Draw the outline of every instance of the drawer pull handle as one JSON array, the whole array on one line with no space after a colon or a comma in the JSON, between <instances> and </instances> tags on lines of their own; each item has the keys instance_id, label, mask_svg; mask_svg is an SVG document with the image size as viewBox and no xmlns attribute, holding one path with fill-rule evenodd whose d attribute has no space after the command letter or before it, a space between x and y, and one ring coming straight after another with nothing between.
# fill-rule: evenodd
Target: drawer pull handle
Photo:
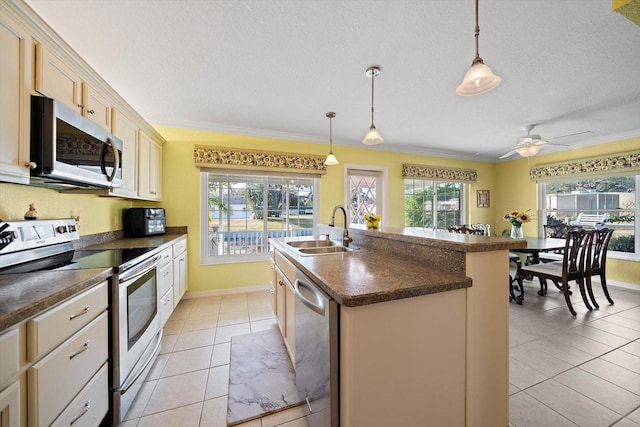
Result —
<instances>
[{"instance_id":1,"label":"drawer pull handle","mask_svg":"<svg viewBox=\"0 0 640 427\"><path fill-rule=\"evenodd\" d=\"M84 352L89 349L89 347L90 341L86 341L80 350L70 355L69 358L70 360L74 358Z\"/></svg>"},{"instance_id":2,"label":"drawer pull handle","mask_svg":"<svg viewBox=\"0 0 640 427\"><path fill-rule=\"evenodd\" d=\"M284 282L281 280L279 282L278 280L278 284L281 286L284 286Z\"/></svg>"},{"instance_id":3,"label":"drawer pull handle","mask_svg":"<svg viewBox=\"0 0 640 427\"><path fill-rule=\"evenodd\" d=\"M169 303L170 303L171 300L169 298L165 300L164 304L165 306Z\"/></svg>"},{"instance_id":4,"label":"drawer pull handle","mask_svg":"<svg viewBox=\"0 0 640 427\"><path fill-rule=\"evenodd\" d=\"M83 411L81 413L71 420L70 425L71 426L75 423L90 410L91 406L91 402L89 399L84 405Z\"/></svg>"},{"instance_id":5,"label":"drawer pull handle","mask_svg":"<svg viewBox=\"0 0 640 427\"><path fill-rule=\"evenodd\" d=\"M170 272L168 271L167 270L164 274L165 277L169 275Z\"/></svg>"},{"instance_id":6,"label":"drawer pull handle","mask_svg":"<svg viewBox=\"0 0 640 427\"><path fill-rule=\"evenodd\" d=\"M70 315L68 320L72 320L77 317L84 315L88 313L90 309L90 305L88 305L84 307L84 309L79 313Z\"/></svg>"}]
</instances>

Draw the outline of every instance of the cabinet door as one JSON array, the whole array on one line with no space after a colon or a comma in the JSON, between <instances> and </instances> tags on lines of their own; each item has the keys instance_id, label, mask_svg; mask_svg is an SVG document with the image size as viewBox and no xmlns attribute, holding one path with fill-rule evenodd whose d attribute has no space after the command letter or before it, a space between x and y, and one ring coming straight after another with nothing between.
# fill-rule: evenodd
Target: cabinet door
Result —
<instances>
[{"instance_id":1,"label":"cabinet door","mask_svg":"<svg viewBox=\"0 0 640 427\"><path fill-rule=\"evenodd\" d=\"M62 102L79 113L82 113L82 81L79 75L74 72L72 68L40 44L36 45L36 69L35 90L48 97L53 98Z\"/></svg>"},{"instance_id":2,"label":"cabinet door","mask_svg":"<svg viewBox=\"0 0 640 427\"><path fill-rule=\"evenodd\" d=\"M5 13L0 11L0 67L0 180L10 182L25 184L29 184L29 170L27 166L29 159L28 121L30 108L28 83L29 79L30 57L29 52L31 41L30 37L24 28L9 18Z\"/></svg>"},{"instance_id":3,"label":"cabinet door","mask_svg":"<svg viewBox=\"0 0 640 427\"><path fill-rule=\"evenodd\" d=\"M141 198L152 200L160 200L161 196L160 191L160 182L162 162L162 147L143 132L140 132L139 149L139 174L138 178L139 194Z\"/></svg>"},{"instance_id":4,"label":"cabinet door","mask_svg":"<svg viewBox=\"0 0 640 427\"><path fill-rule=\"evenodd\" d=\"M294 365L296 360L295 355L296 346L295 341L296 334L295 329L295 324L296 318L295 313L296 295L292 284L285 278L285 309L286 313L285 318L285 341L291 360Z\"/></svg>"},{"instance_id":5,"label":"cabinet door","mask_svg":"<svg viewBox=\"0 0 640 427\"><path fill-rule=\"evenodd\" d=\"M277 323L283 337L286 337L285 320L285 288L286 290L285 276L277 266L275 266L276 282L275 288L276 298L275 297L276 303L275 311L276 315Z\"/></svg>"},{"instance_id":6,"label":"cabinet door","mask_svg":"<svg viewBox=\"0 0 640 427\"><path fill-rule=\"evenodd\" d=\"M120 158L123 174L123 185L112 190L112 194L117 195L135 197L138 195L138 183L137 179L138 173L138 144L139 128L121 112L114 108L112 109L112 133L123 141L123 147L121 159Z\"/></svg>"},{"instance_id":7,"label":"cabinet door","mask_svg":"<svg viewBox=\"0 0 640 427\"><path fill-rule=\"evenodd\" d=\"M16 381L4 390L0 392L0 426L16 427L21 426L20 417L21 412L20 403L20 382Z\"/></svg>"},{"instance_id":8,"label":"cabinet door","mask_svg":"<svg viewBox=\"0 0 640 427\"><path fill-rule=\"evenodd\" d=\"M174 305L177 305L183 296L187 289L188 284L187 279L187 252L182 252L178 257L174 259L173 263L174 279Z\"/></svg>"},{"instance_id":9,"label":"cabinet door","mask_svg":"<svg viewBox=\"0 0 640 427\"><path fill-rule=\"evenodd\" d=\"M83 103L84 107L82 110L82 114L90 120L109 132L112 132L112 109L113 103L107 95L101 92L94 87L91 86L85 81L82 86Z\"/></svg>"}]
</instances>

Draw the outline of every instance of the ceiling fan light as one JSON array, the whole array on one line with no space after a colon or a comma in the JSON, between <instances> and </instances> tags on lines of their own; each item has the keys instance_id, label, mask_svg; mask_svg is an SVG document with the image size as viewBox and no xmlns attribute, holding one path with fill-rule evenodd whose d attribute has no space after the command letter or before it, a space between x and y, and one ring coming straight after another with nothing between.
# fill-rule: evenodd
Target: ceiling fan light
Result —
<instances>
[{"instance_id":1,"label":"ceiling fan light","mask_svg":"<svg viewBox=\"0 0 640 427\"><path fill-rule=\"evenodd\" d=\"M461 96L472 96L485 93L493 89L500 84L501 80L499 76L494 75L490 67L486 65L481 61L474 61L474 63L465 75L462 82L456 89L456 93Z\"/></svg>"},{"instance_id":2,"label":"ceiling fan light","mask_svg":"<svg viewBox=\"0 0 640 427\"><path fill-rule=\"evenodd\" d=\"M534 156L541 150L542 146L543 145L535 144L529 144L531 145L527 145L520 147L516 148L516 151L520 156L525 157L529 157Z\"/></svg>"},{"instance_id":3,"label":"ceiling fan light","mask_svg":"<svg viewBox=\"0 0 640 427\"><path fill-rule=\"evenodd\" d=\"M381 136L380 134L373 124L372 124L369 130L362 141L363 144L368 145L376 145L382 143L384 140Z\"/></svg>"},{"instance_id":4,"label":"ceiling fan light","mask_svg":"<svg viewBox=\"0 0 640 427\"><path fill-rule=\"evenodd\" d=\"M324 163L325 165L330 166L339 164L339 162L335 156L332 152L330 152L327 157Z\"/></svg>"}]
</instances>

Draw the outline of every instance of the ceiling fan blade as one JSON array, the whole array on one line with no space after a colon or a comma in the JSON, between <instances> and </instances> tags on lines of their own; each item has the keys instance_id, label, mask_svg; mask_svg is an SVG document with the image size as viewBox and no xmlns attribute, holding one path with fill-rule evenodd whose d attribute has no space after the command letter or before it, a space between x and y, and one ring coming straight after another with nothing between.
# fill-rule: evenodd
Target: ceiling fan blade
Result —
<instances>
[{"instance_id":1,"label":"ceiling fan blade","mask_svg":"<svg viewBox=\"0 0 640 427\"><path fill-rule=\"evenodd\" d=\"M512 150L505 154L499 157L499 159L501 159L509 157L516 153L517 152L514 148L514 150Z\"/></svg>"},{"instance_id":2,"label":"ceiling fan blade","mask_svg":"<svg viewBox=\"0 0 640 427\"><path fill-rule=\"evenodd\" d=\"M583 132L578 132L576 133L559 136L551 138L548 138L548 140L552 140L570 137L585 134L591 134L594 132L592 131L581 131Z\"/></svg>"}]
</instances>

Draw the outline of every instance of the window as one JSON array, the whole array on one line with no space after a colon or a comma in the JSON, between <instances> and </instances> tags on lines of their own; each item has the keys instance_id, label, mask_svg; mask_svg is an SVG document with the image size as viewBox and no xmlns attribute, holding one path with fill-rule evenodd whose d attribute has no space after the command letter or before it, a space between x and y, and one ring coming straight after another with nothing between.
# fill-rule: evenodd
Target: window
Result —
<instances>
[{"instance_id":1,"label":"window","mask_svg":"<svg viewBox=\"0 0 640 427\"><path fill-rule=\"evenodd\" d=\"M639 224L635 222L639 209L639 201L638 188L640 188L640 174L629 176L614 176L610 177L539 183L542 212L545 224L569 223L576 220L580 213L592 215L608 215L606 226L615 230L609 245L609 254L622 258L637 258L640 253L639 232Z\"/></svg>"},{"instance_id":2,"label":"window","mask_svg":"<svg viewBox=\"0 0 640 427\"><path fill-rule=\"evenodd\" d=\"M445 230L450 226L461 224L466 216L463 202L465 186L459 182L447 182L419 179L405 178L404 182L405 194L405 227L433 228Z\"/></svg>"},{"instance_id":3,"label":"window","mask_svg":"<svg viewBox=\"0 0 640 427\"><path fill-rule=\"evenodd\" d=\"M365 214L373 215L377 214L381 214L381 198L382 194L378 190L381 173L376 171L358 170L349 170L348 173L348 212L350 224L366 224Z\"/></svg>"},{"instance_id":4,"label":"window","mask_svg":"<svg viewBox=\"0 0 640 427\"><path fill-rule=\"evenodd\" d=\"M314 196L317 192L318 179L314 178L288 176L227 174L211 172L201 172L202 232L202 262L206 264L221 263L255 260L266 260L268 256L268 238L313 235L317 209Z\"/></svg>"}]
</instances>

